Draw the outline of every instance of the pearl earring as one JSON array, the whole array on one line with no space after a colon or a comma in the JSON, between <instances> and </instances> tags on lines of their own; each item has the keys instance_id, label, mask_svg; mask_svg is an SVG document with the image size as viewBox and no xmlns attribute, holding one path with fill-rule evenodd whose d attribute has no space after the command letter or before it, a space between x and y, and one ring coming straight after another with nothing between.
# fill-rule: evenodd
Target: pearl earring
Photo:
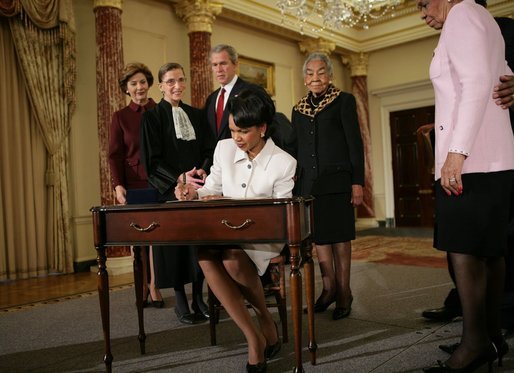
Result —
<instances>
[{"instance_id":1,"label":"pearl earring","mask_svg":"<svg viewBox=\"0 0 514 373\"><path fill-rule=\"evenodd\" d=\"M261 133L261 138L265 137L264 136L264 133Z\"/></svg>"}]
</instances>

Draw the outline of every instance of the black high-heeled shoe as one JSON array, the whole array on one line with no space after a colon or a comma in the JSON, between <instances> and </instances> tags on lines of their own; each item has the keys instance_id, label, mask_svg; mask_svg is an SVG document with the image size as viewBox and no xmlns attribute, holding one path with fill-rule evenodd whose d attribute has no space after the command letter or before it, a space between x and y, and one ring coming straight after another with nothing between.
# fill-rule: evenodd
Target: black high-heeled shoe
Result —
<instances>
[{"instance_id":1,"label":"black high-heeled shoe","mask_svg":"<svg viewBox=\"0 0 514 373\"><path fill-rule=\"evenodd\" d=\"M159 300L153 300L150 294L150 301L149 305L153 306L155 308L163 308L164 306L164 301L163 299Z\"/></svg>"},{"instance_id":2,"label":"black high-heeled shoe","mask_svg":"<svg viewBox=\"0 0 514 373\"><path fill-rule=\"evenodd\" d=\"M496 339L492 341L496 349L498 358L498 367L502 367L503 365L503 356L507 354L509 350L509 346L507 342L505 340L503 336L502 336L498 339Z\"/></svg>"},{"instance_id":3,"label":"black high-heeled shoe","mask_svg":"<svg viewBox=\"0 0 514 373\"><path fill-rule=\"evenodd\" d=\"M509 346L508 344L503 337L500 337L500 338L492 341L496 349L498 357L498 367L502 367L503 365L503 356L507 354L509 350ZM447 354L451 354L459 347L460 343L461 342L457 342L457 343L446 345L439 345L439 348L443 351L449 353Z\"/></svg>"},{"instance_id":4,"label":"black high-heeled shoe","mask_svg":"<svg viewBox=\"0 0 514 373\"><path fill-rule=\"evenodd\" d=\"M276 356L281 349L282 342L281 341L276 322L274 322L275 327L277 335L277 341L275 344L266 346L264 353L266 360L269 360Z\"/></svg>"},{"instance_id":5,"label":"black high-heeled shoe","mask_svg":"<svg viewBox=\"0 0 514 373\"><path fill-rule=\"evenodd\" d=\"M335 302L335 295L327 301L325 302L322 301L322 297L324 296L323 291L322 293L315 302L314 305L314 313L321 313L325 311L331 304ZM303 313L307 313L307 309L305 309Z\"/></svg>"},{"instance_id":6,"label":"black high-heeled shoe","mask_svg":"<svg viewBox=\"0 0 514 373\"><path fill-rule=\"evenodd\" d=\"M181 323L189 325L196 324L200 323L205 321L205 319L201 319L199 318L194 314L189 312L182 314L175 307L175 313L178 319Z\"/></svg>"},{"instance_id":7,"label":"black high-heeled shoe","mask_svg":"<svg viewBox=\"0 0 514 373\"><path fill-rule=\"evenodd\" d=\"M482 366L488 363L488 372L491 373L493 372L492 366L494 361L498 357L497 353L496 348L492 343L483 353L473 360L466 366L461 368L453 368L448 366L445 362L437 361L437 365L427 368L423 369L424 372L429 373L468 373L473 372Z\"/></svg>"},{"instance_id":8,"label":"black high-heeled shoe","mask_svg":"<svg viewBox=\"0 0 514 373\"><path fill-rule=\"evenodd\" d=\"M200 305L196 304L198 303L193 301L191 305L191 307L193 311L199 318L203 318L206 320L210 319L210 315L208 310L208 306L204 303L201 305L204 307L200 307Z\"/></svg>"},{"instance_id":9,"label":"black high-heeled shoe","mask_svg":"<svg viewBox=\"0 0 514 373\"><path fill-rule=\"evenodd\" d=\"M260 362L256 364L251 364L248 362L247 361L246 368L247 373L266 373L267 369L267 364L265 360L264 362Z\"/></svg>"},{"instance_id":10,"label":"black high-heeled shoe","mask_svg":"<svg viewBox=\"0 0 514 373\"><path fill-rule=\"evenodd\" d=\"M348 305L348 307L336 307L333 312L332 317L333 320L337 320L345 318L351 313L351 306L353 302L353 296L351 296L350 301Z\"/></svg>"}]
</instances>

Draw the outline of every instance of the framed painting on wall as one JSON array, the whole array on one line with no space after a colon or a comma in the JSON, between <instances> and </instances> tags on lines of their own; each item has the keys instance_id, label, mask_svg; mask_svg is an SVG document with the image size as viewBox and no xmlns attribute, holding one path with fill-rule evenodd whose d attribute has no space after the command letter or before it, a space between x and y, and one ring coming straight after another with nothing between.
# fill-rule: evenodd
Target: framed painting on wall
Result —
<instances>
[{"instance_id":1,"label":"framed painting on wall","mask_svg":"<svg viewBox=\"0 0 514 373\"><path fill-rule=\"evenodd\" d=\"M260 60L239 56L239 66L237 74L244 80L262 87L267 91L270 96L275 96L274 77L274 69L275 67L273 63L265 62Z\"/></svg>"}]
</instances>

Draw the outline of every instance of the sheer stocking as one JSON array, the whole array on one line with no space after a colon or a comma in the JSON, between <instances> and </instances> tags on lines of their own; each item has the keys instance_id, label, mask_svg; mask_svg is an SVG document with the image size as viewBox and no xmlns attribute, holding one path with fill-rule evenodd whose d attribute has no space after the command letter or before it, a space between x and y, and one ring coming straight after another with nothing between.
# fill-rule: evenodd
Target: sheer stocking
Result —
<instances>
[{"instance_id":1,"label":"sheer stocking","mask_svg":"<svg viewBox=\"0 0 514 373\"><path fill-rule=\"evenodd\" d=\"M144 274L144 278L148 280L148 288L150 292L151 299L154 301L162 301L162 296L159 289L155 285L155 275L153 257L153 247L149 246L148 250L149 251L145 250L145 256L148 260L148 264L143 264L143 269L150 273L148 274Z\"/></svg>"},{"instance_id":2,"label":"sheer stocking","mask_svg":"<svg viewBox=\"0 0 514 373\"><path fill-rule=\"evenodd\" d=\"M244 301L243 295L237 283L232 279L224 265L226 264L230 266L230 249L222 250L227 253L220 254L220 251L205 249L199 250L199 264L211 289L214 294L223 305L225 309L232 319L243 333L248 344L248 362L251 364L256 364L264 361L264 351L266 344L266 340L264 336L256 327L248 310ZM253 273L255 276L255 268L253 268ZM220 255L224 256L222 259Z\"/></svg>"},{"instance_id":3,"label":"sheer stocking","mask_svg":"<svg viewBox=\"0 0 514 373\"><path fill-rule=\"evenodd\" d=\"M455 271L456 282L462 306L463 314L463 330L461 343L458 349L452 354L447 363L451 368L461 368L466 366L481 354L489 346L490 342L487 330L488 321L487 320L486 302L488 295L488 279L499 275L491 273L488 261L484 259L475 256L457 253L450 253L450 257ZM501 277L503 281L503 275Z\"/></svg>"},{"instance_id":4,"label":"sheer stocking","mask_svg":"<svg viewBox=\"0 0 514 373\"><path fill-rule=\"evenodd\" d=\"M203 287L204 279L202 275L202 278L192 283L192 302L197 305L201 312L205 312L208 311L208 307L204 301L203 298Z\"/></svg>"},{"instance_id":5,"label":"sheer stocking","mask_svg":"<svg viewBox=\"0 0 514 373\"><path fill-rule=\"evenodd\" d=\"M184 315L190 313L190 310L188 304L187 297L185 291L184 285L182 285L174 287L175 295L175 308L179 315Z\"/></svg>"},{"instance_id":6,"label":"sheer stocking","mask_svg":"<svg viewBox=\"0 0 514 373\"><path fill-rule=\"evenodd\" d=\"M505 261L503 257L499 258L492 258L488 260L487 273L487 304L486 302L487 328L488 334L492 341L496 343L497 347L500 341L504 341L501 335L501 305L504 292L505 278Z\"/></svg>"},{"instance_id":7,"label":"sheer stocking","mask_svg":"<svg viewBox=\"0 0 514 373\"><path fill-rule=\"evenodd\" d=\"M337 243L332 245L334 256L335 271L336 291L336 307L348 307L351 301L350 275L351 267L351 242L346 242L342 243Z\"/></svg>"},{"instance_id":8,"label":"sheer stocking","mask_svg":"<svg viewBox=\"0 0 514 373\"><path fill-rule=\"evenodd\" d=\"M336 294L336 285L333 253L332 250L332 245L315 245L315 248L319 263L320 270L322 279L323 289L322 293L316 301L316 303L325 304L331 302L334 298Z\"/></svg>"},{"instance_id":9,"label":"sheer stocking","mask_svg":"<svg viewBox=\"0 0 514 373\"><path fill-rule=\"evenodd\" d=\"M351 263L351 242L344 242L328 245L316 245L316 250L319 262L323 285L323 291L316 303L327 303L335 298L337 307L346 307L349 305L351 296L350 279Z\"/></svg>"},{"instance_id":10,"label":"sheer stocking","mask_svg":"<svg viewBox=\"0 0 514 373\"><path fill-rule=\"evenodd\" d=\"M272 316L266 305L262 283L258 275L255 265L242 249L234 249L232 250L225 250L223 254L223 265L231 278L235 281L244 297L252 306L256 314L259 324L268 344L275 344L278 340Z\"/></svg>"}]
</instances>

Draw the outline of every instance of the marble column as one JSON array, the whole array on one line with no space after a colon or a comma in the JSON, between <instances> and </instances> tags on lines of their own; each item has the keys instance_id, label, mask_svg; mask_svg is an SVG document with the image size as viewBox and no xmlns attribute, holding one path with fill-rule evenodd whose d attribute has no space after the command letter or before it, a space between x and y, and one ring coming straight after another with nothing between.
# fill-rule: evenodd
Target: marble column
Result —
<instances>
[{"instance_id":1,"label":"marble column","mask_svg":"<svg viewBox=\"0 0 514 373\"><path fill-rule=\"evenodd\" d=\"M125 106L125 98L118 85L118 77L123 67L122 28L121 14L122 10L122 0L95 0L93 5L95 17L96 45L96 85L97 107L97 120L99 144L99 159L101 203L105 205L114 204L115 200L111 182L111 177L108 160L109 129L113 113ZM108 257L131 255L129 247L121 249L117 248L116 252L107 248Z\"/></svg>"},{"instance_id":2,"label":"marble column","mask_svg":"<svg viewBox=\"0 0 514 373\"><path fill-rule=\"evenodd\" d=\"M211 0L181 0L175 4L175 12L181 18L188 28L190 57L190 67L191 75L190 79L191 97L191 106L201 108L204 106L207 96L213 91L213 81L212 74L209 62L209 57L211 46L212 25L216 17L222 11L223 2Z\"/></svg>"},{"instance_id":3,"label":"marble column","mask_svg":"<svg viewBox=\"0 0 514 373\"><path fill-rule=\"evenodd\" d=\"M364 148L365 156L365 178L364 197L363 204L358 208L357 212L358 218L368 218L375 217L373 197L372 151L369 118L369 107L367 83L367 76L368 54L362 52L353 54L348 57L342 57L343 64L349 65L351 70L352 92L356 99L358 116Z\"/></svg>"}]
</instances>

